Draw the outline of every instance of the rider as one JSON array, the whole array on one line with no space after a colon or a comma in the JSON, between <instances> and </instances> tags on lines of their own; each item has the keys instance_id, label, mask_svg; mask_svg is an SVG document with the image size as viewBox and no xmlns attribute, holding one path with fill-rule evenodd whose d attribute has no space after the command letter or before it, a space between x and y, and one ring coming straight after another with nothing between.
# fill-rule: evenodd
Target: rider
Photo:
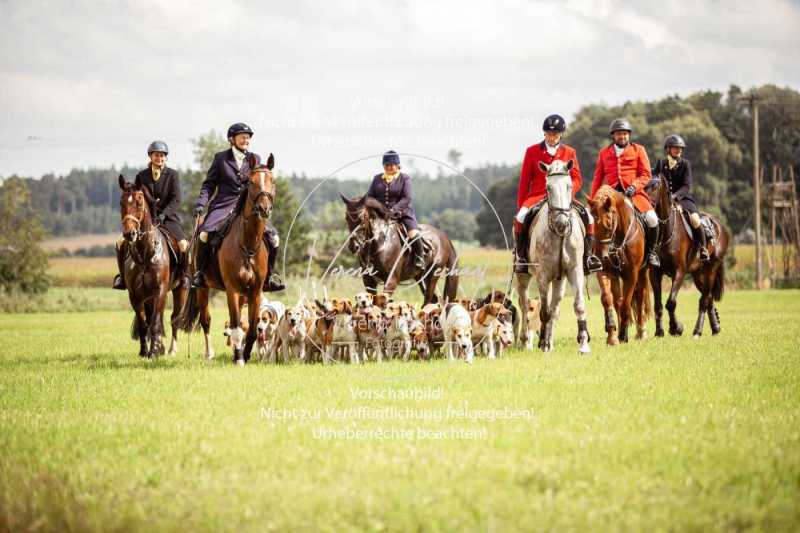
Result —
<instances>
[{"instance_id":1,"label":"rider","mask_svg":"<svg viewBox=\"0 0 800 533\"><path fill-rule=\"evenodd\" d=\"M632 129L628 120L620 118L612 121L609 127L609 134L614 142L599 151L591 193L593 199L597 191L603 185L608 185L630 198L636 209L644 215L646 226L646 257L649 264L656 267L660 266L656 246L658 241L659 225L658 218L644 189L652 177L649 160L644 147L629 141Z\"/></svg>"},{"instance_id":2,"label":"rider","mask_svg":"<svg viewBox=\"0 0 800 533\"><path fill-rule=\"evenodd\" d=\"M185 288L189 287L187 249L188 245L178 212L181 200L180 179L177 171L166 166L166 160L169 152L167 144L162 141L153 141L148 147L147 151L150 162L147 168L139 172L135 179L135 185L148 191L145 197L154 222L162 227L178 244L178 268L182 275L181 283ZM126 241L121 235L116 242L116 253L119 272L115 277L113 283L113 288L123 290L127 289L123 275L125 258L127 254Z\"/></svg>"},{"instance_id":3,"label":"rider","mask_svg":"<svg viewBox=\"0 0 800 533\"><path fill-rule=\"evenodd\" d=\"M690 161L682 157L683 152L686 146L683 138L677 134L670 134L665 138L664 147L666 158L657 161L654 171L654 176L665 176L672 198L680 204L683 209L690 213L689 217L694 237L699 246L698 251L702 262L708 262L710 258L707 248L706 235L702 229L699 211L696 203L690 192L692 185L692 170Z\"/></svg>"},{"instance_id":4,"label":"rider","mask_svg":"<svg viewBox=\"0 0 800 533\"><path fill-rule=\"evenodd\" d=\"M247 155L254 155L256 166L261 162L258 154L248 152L253 131L249 126L243 123L235 123L228 129L227 136L230 148L216 154L203 183L194 208L194 216L201 216L207 205L208 211L200 228L197 253L197 268L191 284L192 288L206 287L203 271L209 260L211 250L208 242L210 234L218 230L220 226L233 212L243 191L246 189L251 170ZM268 221L265 225L263 239L269 250L268 270L262 291L279 291L285 288L274 267L278 254L279 236L276 228Z\"/></svg>"},{"instance_id":5,"label":"rider","mask_svg":"<svg viewBox=\"0 0 800 533\"><path fill-rule=\"evenodd\" d=\"M413 254L414 265L421 269L425 268L425 243L419 232L415 211L412 205L412 196L411 177L404 173L400 172L400 158L397 152L390 150L383 154L382 160L384 173L375 175L366 195L379 201L387 208L392 218L401 222L406 227Z\"/></svg>"},{"instance_id":6,"label":"rider","mask_svg":"<svg viewBox=\"0 0 800 533\"><path fill-rule=\"evenodd\" d=\"M586 229L584 252L584 266L587 273L602 269L602 265L598 257L593 253L594 233L593 221L588 210L574 198L583 183L575 149L561 142L566 126L565 120L561 116L553 114L547 117L543 123L544 141L527 148L520 176L517 197L518 211L513 221L515 240L515 273L527 273L528 235L524 227L526 219L531 221L545 203L546 189L546 173L539 168L538 162L543 162L549 165L555 160L568 161L572 159L574 163L570 173L573 184L573 207L579 213Z\"/></svg>"}]
</instances>

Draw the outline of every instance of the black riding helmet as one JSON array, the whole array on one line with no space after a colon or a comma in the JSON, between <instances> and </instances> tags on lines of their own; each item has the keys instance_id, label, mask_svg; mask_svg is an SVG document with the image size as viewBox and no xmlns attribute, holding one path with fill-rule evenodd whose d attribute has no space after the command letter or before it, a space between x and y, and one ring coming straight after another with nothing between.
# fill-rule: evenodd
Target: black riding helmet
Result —
<instances>
[{"instance_id":1,"label":"black riding helmet","mask_svg":"<svg viewBox=\"0 0 800 533\"><path fill-rule=\"evenodd\" d=\"M160 152L168 155L169 151L166 143L162 141L154 141L149 144L147 151L148 156L155 152Z\"/></svg>"},{"instance_id":2,"label":"black riding helmet","mask_svg":"<svg viewBox=\"0 0 800 533\"><path fill-rule=\"evenodd\" d=\"M254 134L253 130L245 123L235 123L228 128L227 136L229 139L240 133L248 133L252 137Z\"/></svg>"},{"instance_id":3,"label":"black riding helmet","mask_svg":"<svg viewBox=\"0 0 800 533\"><path fill-rule=\"evenodd\" d=\"M564 118L556 114L552 114L545 119L542 128L545 133L563 133L566 128L566 124Z\"/></svg>"},{"instance_id":4,"label":"black riding helmet","mask_svg":"<svg viewBox=\"0 0 800 533\"><path fill-rule=\"evenodd\" d=\"M613 120L609 126L609 134L612 134L616 131L622 130L627 131L631 134L632 130L630 123L627 119L622 118L618 118Z\"/></svg>"},{"instance_id":5,"label":"black riding helmet","mask_svg":"<svg viewBox=\"0 0 800 533\"><path fill-rule=\"evenodd\" d=\"M664 147L665 151L672 147L679 147L685 150L686 146L684 139L680 135L676 134L669 134L665 139L664 143Z\"/></svg>"}]
</instances>

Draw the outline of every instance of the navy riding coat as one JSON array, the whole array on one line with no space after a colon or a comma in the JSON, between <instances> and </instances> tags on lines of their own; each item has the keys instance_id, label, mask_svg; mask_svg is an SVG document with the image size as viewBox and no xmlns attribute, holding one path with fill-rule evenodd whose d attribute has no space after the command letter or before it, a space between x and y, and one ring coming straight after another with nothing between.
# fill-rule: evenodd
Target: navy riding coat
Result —
<instances>
[{"instance_id":1,"label":"navy riding coat","mask_svg":"<svg viewBox=\"0 0 800 533\"><path fill-rule=\"evenodd\" d=\"M222 223L233 214L240 196L247 187L251 169L247 157L243 161L241 169L238 168L231 148L216 154L207 174L207 178L202 183L200 193L194 207L209 207L200 230L207 232L216 231ZM256 165L260 164L261 159L257 154L247 153L255 156Z\"/></svg>"},{"instance_id":2,"label":"navy riding coat","mask_svg":"<svg viewBox=\"0 0 800 533\"><path fill-rule=\"evenodd\" d=\"M415 211L412 205L412 197L411 176L401 173L388 184L383 178L383 174L378 174L374 177L366 195L380 201L388 210L396 212L396 218L409 230L418 228Z\"/></svg>"}]
</instances>

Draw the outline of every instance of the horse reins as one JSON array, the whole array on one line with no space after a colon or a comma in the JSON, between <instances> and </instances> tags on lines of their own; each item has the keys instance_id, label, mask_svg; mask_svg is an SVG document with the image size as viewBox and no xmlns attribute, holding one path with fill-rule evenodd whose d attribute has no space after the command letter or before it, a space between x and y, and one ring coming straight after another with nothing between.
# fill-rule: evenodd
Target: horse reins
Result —
<instances>
[{"instance_id":1,"label":"horse reins","mask_svg":"<svg viewBox=\"0 0 800 533\"><path fill-rule=\"evenodd\" d=\"M635 211L629 206L627 201L624 201L625 205L631 209L631 216L630 221L623 238L622 242L617 246L614 242L614 237L617 233L619 218L615 217L614 224L610 233L610 237L606 239L601 239L597 241L600 244L605 244L609 245L609 257L614 257L617 259L616 264L612 264L612 267L618 270L625 264L625 256L620 252L624 250L631 235L631 229L633 228L636 215Z\"/></svg>"}]
</instances>

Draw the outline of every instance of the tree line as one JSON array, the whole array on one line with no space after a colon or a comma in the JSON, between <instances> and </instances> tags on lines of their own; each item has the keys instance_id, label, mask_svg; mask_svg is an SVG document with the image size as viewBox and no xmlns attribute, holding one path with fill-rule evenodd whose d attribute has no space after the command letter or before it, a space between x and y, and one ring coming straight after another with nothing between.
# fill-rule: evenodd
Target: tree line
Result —
<instances>
[{"instance_id":1,"label":"tree line","mask_svg":"<svg viewBox=\"0 0 800 533\"><path fill-rule=\"evenodd\" d=\"M662 142L667 133L680 133L688 143L685 156L693 161L694 193L702 209L720 217L736 234L752 226L752 128L748 97L755 94L760 100L760 129L761 163L768 169L772 164L793 165L800 172L800 93L792 89L766 85L746 92L734 85L725 92L707 90L683 97L676 95L653 101L630 101L618 106L591 104L581 107L569 124L564 140L576 149L584 180L580 198L589 193L598 151L609 142L607 128L612 118L627 117L634 128L632 140L646 146L652 165L663 153ZM525 146L519 146L520 161L513 164L487 164L466 168L461 172L477 186L477 190L457 174L441 171L436 176L414 173L415 207L421 222L434 223L459 241L476 241L485 246L506 246L497 216L510 236L511 220L516 209L516 187ZM40 223L34 234L57 236L119 231L119 190L115 181L120 173L130 179L141 169L125 166L100 169L75 169L64 176L46 175L39 178L12 176L3 180L0 192L4 197L26 190L25 203L6 201L2 206L3 212L11 205ZM347 234L339 192L352 196L363 193L367 187L365 180L349 179L327 180L294 174L277 178L278 200L273 220L284 237L293 221L290 248L287 253L287 264L303 263L312 251L317 264L325 266ZM187 232L194 227L190 209L215 152L228 147L222 134L212 131L194 140L194 167L180 169L182 186L182 213ZM456 167L461 153L454 149L447 156ZM298 218L294 217L300 204L314 188ZM529 144L540 142L541 133L532 131ZM345 265L353 259L343 253L339 260ZM12 226L4 237L15 243Z\"/></svg>"}]
</instances>

